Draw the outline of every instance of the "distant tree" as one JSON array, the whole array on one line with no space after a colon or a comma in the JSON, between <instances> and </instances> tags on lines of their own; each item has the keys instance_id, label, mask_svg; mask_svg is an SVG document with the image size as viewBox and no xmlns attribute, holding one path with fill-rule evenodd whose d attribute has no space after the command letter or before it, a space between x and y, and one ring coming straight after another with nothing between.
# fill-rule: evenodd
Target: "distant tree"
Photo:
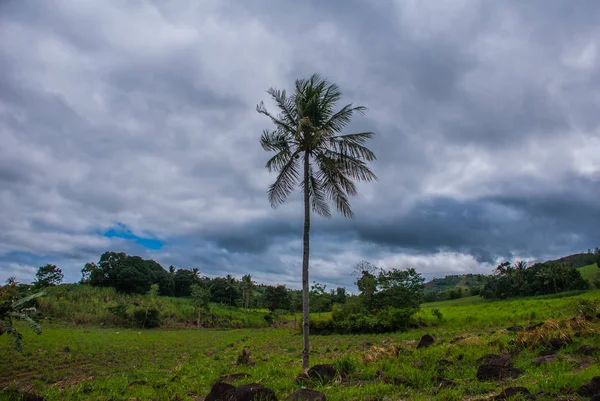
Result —
<instances>
[{"instance_id":1,"label":"distant tree","mask_svg":"<svg viewBox=\"0 0 600 401\"><path fill-rule=\"evenodd\" d=\"M394 269L388 270L382 270L377 277L377 284L380 290L374 295L374 302L377 308L381 308L388 306L400 309L416 309L423 302L424 290L423 277L413 268L409 268L405 270ZM460 294L462 297L462 288Z\"/></svg>"},{"instance_id":2,"label":"distant tree","mask_svg":"<svg viewBox=\"0 0 600 401\"><path fill-rule=\"evenodd\" d=\"M200 283L201 279L200 276L200 272L199 268L193 268L192 270L193 276L193 280L195 284L196 284Z\"/></svg>"},{"instance_id":3,"label":"distant tree","mask_svg":"<svg viewBox=\"0 0 600 401\"><path fill-rule=\"evenodd\" d=\"M319 313L319 314L327 310L330 304L330 295L326 291L326 285L318 283L315 281L313 281L313 285L311 287L311 293L310 291L311 299L310 303L314 305L313 309Z\"/></svg>"},{"instance_id":4,"label":"distant tree","mask_svg":"<svg viewBox=\"0 0 600 401\"><path fill-rule=\"evenodd\" d=\"M377 290L377 278L375 275L375 270L369 269L362 270L361 277L357 280L356 284L360 292L359 296L361 300L363 305L368 312L372 311L374 304L374 295Z\"/></svg>"},{"instance_id":5,"label":"distant tree","mask_svg":"<svg viewBox=\"0 0 600 401\"><path fill-rule=\"evenodd\" d=\"M279 285L277 286L267 286L266 293L266 300L268 309L272 312L276 310L288 310L290 306L290 300L289 296L288 291L285 285Z\"/></svg>"},{"instance_id":6,"label":"distant tree","mask_svg":"<svg viewBox=\"0 0 600 401\"><path fill-rule=\"evenodd\" d=\"M15 276L12 276L5 280L6 285L11 286L17 286L18 284L18 283Z\"/></svg>"},{"instance_id":7,"label":"distant tree","mask_svg":"<svg viewBox=\"0 0 600 401\"><path fill-rule=\"evenodd\" d=\"M344 304L346 301L348 295L346 291L345 287L337 287L335 291L335 293L334 294L332 289L332 294L331 296L333 305L334 304Z\"/></svg>"},{"instance_id":8,"label":"distant tree","mask_svg":"<svg viewBox=\"0 0 600 401\"><path fill-rule=\"evenodd\" d=\"M229 296L229 305L231 306L233 305L233 301L234 295L237 297L239 287L237 281L234 277L229 274L226 277L226 290Z\"/></svg>"},{"instance_id":9,"label":"distant tree","mask_svg":"<svg viewBox=\"0 0 600 401\"><path fill-rule=\"evenodd\" d=\"M64 276L62 270L55 265L48 264L38 268L36 275L36 281L34 284L36 288L42 288L50 286L55 286L61 283Z\"/></svg>"},{"instance_id":10,"label":"distant tree","mask_svg":"<svg viewBox=\"0 0 600 401\"><path fill-rule=\"evenodd\" d=\"M99 267L94 263L86 263L81 270L82 277L80 281L81 284L91 284L101 280L102 273Z\"/></svg>"},{"instance_id":11,"label":"distant tree","mask_svg":"<svg viewBox=\"0 0 600 401\"><path fill-rule=\"evenodd\" d=\"M201 327L201 319L202 315L210 313L210 291L206 288L199 284L192 284L190 288L191 290L191 295L197 318L197 327Z\"/></svg>"},{"instance_id":12,"label":"distant tree","mask_svg":"<svg viewBox=\"0 0 600 401\"><path fill-rule=\"evenodd\" d=\"M98 274L95 278L92 278L91 284L101 286L110 286L116 288L117 284L117 275L127 257L126 253L123 252L119 253L107 251L101 255L98 265L100 269L101 274Z\"/></svg>"},{"instance_id":13,"label":"distant tree","mask_svg":"<svg viewBox=\"0 0 600 401\"><path fill-rule=\"evenodd\" d=\"M596 247L594 251L594 254L596 258L596 263L598 268L600 268L600 248Z\"/></svg>"},{"instance_id":14,"label":"distant tree","mask_svg":"<svg viewBox=\"0 0 600 401\"><path fill-rule=\"evenodd\" d=\"M254 288L254 284L253 282L250 274L249 274L242 276L242 281L243 303L243 307L244 307L247 312L252 298Z\"/></svg>"},{"instance_id":15,"label":"distant tree","mask_svg":"<svg viewBox=\"0 0 600 401\"><path fill-rule=\"evenodd\" d=\"M180 297L187 296L191 295L191 287L194 282L194 273L190 270L184 269L180 269L175 272L174 278L174 295Z\"/></svg>"},{"instance_id":16,"label":"distant tree","mask_svg":"<svg viewBox=\"0 0 600 401\"><path fill-rule=\"evenodd\" d=\"M258 112L268 117L275 126L274 130L264 130L261 139L263 150L275 152L274 156L266 164L268 171L277 171L278 175L268 192L269 201L273 207L281 205L298 185L302 188L304 195L304 224L302 277L303 299L303 371L307 371L309 366L309 240L311 211L325 217L331 217L329 201L333 202L344 217L352 218L353 214L348 198L357 194L356 181L372 181L378 179L365 163L375 160L375 154L364 145L375 133L367 132L352 134L342 134L345 127L349 124L354 113L364 113L366 109L361 106L355 107L351 103L336 111L337 104L341 98L339 87L315 74L308 79L296 80L294 92L288 97L286 92L271 88L268 92L275 102L279 110L279 115L270 114L262 102L256 107Z\"/></svg>"}]
</instances>

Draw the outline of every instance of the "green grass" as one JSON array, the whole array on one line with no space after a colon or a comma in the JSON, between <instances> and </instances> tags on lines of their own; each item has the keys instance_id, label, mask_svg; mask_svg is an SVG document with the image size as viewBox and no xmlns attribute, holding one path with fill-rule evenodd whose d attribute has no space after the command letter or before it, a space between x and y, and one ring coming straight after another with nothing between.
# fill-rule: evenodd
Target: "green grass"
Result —
<instances>
[{"instance_id":1,"label":"green grass","mask_svg":"<svg viewBox=\"0 0 600 401\"><path fill-rule=\"evenodd\" d=\"M129 294L123 294L116 291L112 288L72 284L67 284L47 289L48 294L38 300L40 311L55 320L77 324L118 326L123 324L106 308L121 303L127 305L127 310L131 315L136 305L147 306L154 306L160 311L163 327L193 327L196 323L194 308L190 298L164 297L153 298L149 295ZM211 304L211 313L218 318L220 327L227 327L239 328L243 327L254 328L268 327L264 317L269 311L259 310L251 310L246 312L237 308L224 305Z\"/></svg>"},{"instance_id":2,"label":"green grass","mask_svg":"<svg viewBox=\"0 0 600 401\"><path fill-rule=\"evenodd\" d=\"M595 263L590 265L589 265L578 268L583 278L589 281L593 281L600 278L600 269L599 269L597 264Z\"/></svg>"},{"instance_id":3,"label":"green grass","mask_svg":"<svg viewBox=\"0 0 600 401\"><path fill-rule=\"evenodd\" d=\"M300 387L294 380L301 367L302 338L292 330L268 328L231 330L163 329L144 330L72 326L56 323L44 323L44 332L39 337L23 326L25 352L21 355L13 349L5 336L0 337L0 388L27 390L44 395L49 400L127 400L131 399L182 400L202 399L220 375L244 372L253 376L235 383L259 382L274 390L280 400ZM546 391L538 400L554 400L560 395L573 394L583 383L600 374L597 356L587 361L590 365L579 366L585 359L571 357L570 352L584 344L600 346L599 324L595 323L595 332L588 336L573 337L574 343L560 352L556 362L537 367L531 363L538 351L521 351L515 358L515 365L527 372L519 379L497 382L476 381L476 359L486 354L509 351L516 334L501 330L510 325L544 321L549 318L568 318L577 312L577 300L598 300L600 291L494 302L471 298L426 304L417 316L431 326L405 332L382 335L311 336L311 364L332 363L354 367L349 383L316 384L314 388L325 393L328 400L462 400L467 396L487 396L509 386L526 386L531 392ZM391 378L402 374L410 382L410 386L389 384L377 379L381 371ZM245 347L249 349L255 366L235 366L235 360ZM431 348L415 349L416 342L425 333L433 334L437 341ZM439 375L454 381L457 387L440 389L433 379ZM438 371L440 358L453 363L444 370ZM440 322L431 312L435 307L444 315ZM393 352L393 347L400 347L398 357ZM8 389L0 399L9 399ZM456 341L460 335L466 339Z\"/></svg>"}]
</instances>

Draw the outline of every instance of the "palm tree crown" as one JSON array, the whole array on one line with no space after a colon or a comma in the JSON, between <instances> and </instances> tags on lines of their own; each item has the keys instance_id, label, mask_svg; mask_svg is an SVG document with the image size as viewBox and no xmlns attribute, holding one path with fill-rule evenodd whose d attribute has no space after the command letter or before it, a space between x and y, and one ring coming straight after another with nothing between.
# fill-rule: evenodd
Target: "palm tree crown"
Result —
<instances>
[{"instance_id":1,"label":"palm tree crown","mask_svg":"<svg viewBox=\"0 0 600 401\"><path fill-rule=\"evenodd\" d=\"M356 187L353 181L372 181L378 178L367 167L366 162L376 160L375 154L363 145L375 134L370 132L341 135L342 131L350 121L354 113L364 114L366 108L349 104L336 111L336 106L341 97L341 93L337 85L328 82L316 74L306 80L296 80L294 93L290 96L284 91L271 88L267 91L272 97L280 111L277 116L270 114L262 102L257 106L257 111L269 117L275 125L275 130L264 130L261 140L262 147L267 151L277 152L266 164L267 170L280 172L275 181L269 188L268 195L271 204L274 208L284 202L298 184L309 193L312 211L324 217L332 217L327 200L333 202L338 210L346 217L354 217L347 197L357 195ZM302 180L301 157L308 160L309 168L308 180Z\"/></svg>"}]
</instances>

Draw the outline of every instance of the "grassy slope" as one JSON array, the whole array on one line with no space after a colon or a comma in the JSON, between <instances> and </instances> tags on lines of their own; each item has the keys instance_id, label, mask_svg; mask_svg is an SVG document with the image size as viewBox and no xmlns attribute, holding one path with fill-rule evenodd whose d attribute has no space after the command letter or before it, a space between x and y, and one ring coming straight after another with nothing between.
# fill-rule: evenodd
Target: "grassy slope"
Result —
<instances>
[{"instance_id":1,"label":"grassy slope","mask_svg":"<svg viewBox=\"0 0 600 401\"><path fill-rule=\"evenodd\" d=\"M44 314L59 320L78 324L93 325L118 325L118 319L108 311L107 307L122 303L126 304L128 308L128 313L132 313L136 305L149 306L156 306L159 310L165 327L190 327L195 325L195 317L194 308L190 298L160 297L152 298L148 295L128 294L117 293L113 288L95 287L73 284L68 284L47 289L48 295L39 299L39 308ZM222 318L224 327L245 327L258 328L268 326L264 318L268 311L252 311L246 312L237 308L223 305L211 304L211 313Z\"/></svg>"},{"instance_id":2,"label":"grassy slope","mask_svg":"<svg viewBox=\"0 0 600 401\"><path fill-rule=\"evenodd\" d=\"M301 337L288 329L222 330L138 330L107 328L67 328L58 326L44 328L44 333L39 337L24 328L25 353L21 355L8 346L6 337L0 338L0 348L8 350L0 353L0 389L5 386L23 388L42 393L50 400L169 399L194 400L206 396L211 385L220 375L241 372L251 373L253 377L236 384L257 381L273 389L281 400L300 386L293 381L301 366ZM588 337L574 338L574 344L560 353L559 361L537 367L530 364L535 354L525 350L516 357L516 365L528 372L522 378L500 382L477 382L475 360L485 354L506 351L509 343L516 335L501 329L511 325L542 321L551 317L572 316L577 309L577 299L598 299L600 291L576 295L489 302L474 297L425 305L419 316L437 326L386 335L312 336L312 363L327 363L347 359L357 368L351 378L362 383L317 385L316 389L324 392L329 400L403 399L420 400L462 400L465 395L486 396L510 385L523 385L533 392L540 390L550 393L545 399L557 399L556 394L573 393L581 384L600 374L600 367L597 363L582 367L567 354L583 344L600 345L598 333ZM411 387L390 385L376 380L378 370L390 376L403 375L411 382ZM247 346L257 364L251 367L235 366L236 357ZM416 340L426 332L436 336L437 344L427 349L415 349ZM456 382L458 387L441 389L431 378L440 374ZM437 371L437 360L444 358L455 364L442 373ZM392 344L403 347L398 358L389 351ZM433 308L439 309L444 317L440 323L431 312ZM464 340L451 343L459 334Z\"/></svg>"},{"instance_id":3,"label":"grassy slope","mask_svg":"<svg viewBox=\"0 0 600 401\"><path fill-rule=\"evenodd\" d=\"M592 281L596 279L600 278L600 270L597 265L596 263L578 268L583 278L589 281Z\"/></svg>"}]
</instances>

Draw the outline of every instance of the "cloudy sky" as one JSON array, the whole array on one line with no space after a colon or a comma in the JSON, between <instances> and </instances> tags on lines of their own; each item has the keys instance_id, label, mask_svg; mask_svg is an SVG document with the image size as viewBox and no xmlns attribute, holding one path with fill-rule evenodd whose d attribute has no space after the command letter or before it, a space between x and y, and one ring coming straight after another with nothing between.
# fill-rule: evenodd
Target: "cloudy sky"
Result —
<instances>
[{"instance_id":1,"label":"cloudy sky","mask_svg":"<svg viewBox=\"0 0 600 401\"><path fill-rule=\"evenodd\" d=\"M340 85L346 103L365 105L370 112L354 119L347 132L376 131L370 146L379 158L372 166L380 181L360 186L361 195L353 200L355 220L315 218L312 228L311 281L352 286L352 265L365 258L383 267L416 268L427 277L487 271L501 259L543 260L600 246L600 24L600 3L593 0L472 1L468 0L320 1L133 0L57 1L3 0L0 7L0 281L14 275L22 282L32 281L37 266L51 262L64 269L66 281L77 281L84 263L97 260L105 250L123 251L182 268L198 267L206 275L251 274L257 281L300 286L302 206L299 192L275 211L268 205L266 190L275 177L263 168L269 155L259 146L259 137L270 122L254 110L263 99L269 107L268 87L291 88L295 79L318 72Z\"/></svg>"}]
</instances>

